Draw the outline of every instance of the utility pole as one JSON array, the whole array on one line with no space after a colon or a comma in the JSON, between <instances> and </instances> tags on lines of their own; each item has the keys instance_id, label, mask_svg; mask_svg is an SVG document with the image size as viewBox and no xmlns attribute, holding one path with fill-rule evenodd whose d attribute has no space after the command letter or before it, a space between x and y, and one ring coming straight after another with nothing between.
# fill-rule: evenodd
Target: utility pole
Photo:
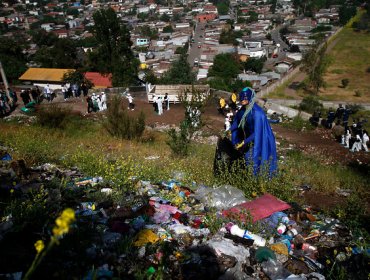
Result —
<instances>
[{"instance_id":1,"label":"utility pole","mask_svg":"<svg viewBox=\"0 0 370 280\"><path fill-rule=\"evenodd\" d=\"M1 60L0 62L0 73L4 84L6 95L7 93L7 97L9 98L10 101L9 89L8 91L9 86L8 83L5 73L5 72L2 65Z\"/></svg>"}]
</instances>

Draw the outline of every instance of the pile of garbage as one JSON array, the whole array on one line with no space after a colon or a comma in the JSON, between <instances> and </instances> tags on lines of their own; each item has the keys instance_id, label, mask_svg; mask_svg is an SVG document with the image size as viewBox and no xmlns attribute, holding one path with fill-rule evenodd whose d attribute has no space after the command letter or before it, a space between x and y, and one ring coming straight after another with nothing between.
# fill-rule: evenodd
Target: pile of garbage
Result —
<instances>
[{"instance_id":1,"label":"pile of garbage","mask_svg":"<svg viewBox=\"0 0 370 280\"><path fill-rule=\"evenodd\" d=\"M354 242L351 232L338 220L313 211L309 208L287 203L268 193L249 202L241 190L228 185L211 187L194 185L187 186L177 179L153 182L132 178L132 188L123 193L101 177L86 177L75 168L68 170L62 169L50 164L29 168L21 161L13 161L9 153L0 154L0 189L2 193L10 193L20 199L33 190L44 188L56 178L63 183L63 189L47 189L46 200L50 200L53 205L73 206L77 220L69 235L85 246L82 253L78 255L71 253L78 248L72 248L68 258L63 262L53 258L45 258L44 265L39 268L39 276L46 271L67 270L70 276L86 279L112 279L116 277L123 279L281 279L335 279L338 272L344 274L350 279L353 275L359 279L367 279L369 271L367 266L369 249ZM10 267L5 251L1 250L0 279L20 279L28 266L19 265L19 271L9 271ZM10 236L16 232L11 213L2 218L0 226L0 249L4 247ZM71 266L76 263L83 267L75 276ZM75 195L67 203L66 193ZM83 228L89 235L80 235ZM87 199L95 197L96 201Z\"/></svg>"}]
</instances>

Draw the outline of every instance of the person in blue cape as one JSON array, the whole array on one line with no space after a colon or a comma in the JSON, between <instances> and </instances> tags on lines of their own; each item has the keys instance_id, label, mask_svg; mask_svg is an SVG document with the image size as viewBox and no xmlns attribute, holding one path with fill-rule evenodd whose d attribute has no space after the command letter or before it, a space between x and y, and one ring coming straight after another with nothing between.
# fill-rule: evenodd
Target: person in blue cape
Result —
<instances>
[{"instance_id":1,"label":"person in blue cape","mask_svg":"<svg viewBox=\"0 0 370 280\"><path fill-rule=\"evenodd\" d=\"M260 171L266 169L270 177L272 175L277 171L277 159L275 138L267 118L262 108L255 103L255 93L253 89L246 87L239 94L239 101L242 106L235 116L230 129L232 138L231 141L236 149L243 152L247 166L253 164L253 169L254 175L258 175Z\"/></svg>"}]
</instances>

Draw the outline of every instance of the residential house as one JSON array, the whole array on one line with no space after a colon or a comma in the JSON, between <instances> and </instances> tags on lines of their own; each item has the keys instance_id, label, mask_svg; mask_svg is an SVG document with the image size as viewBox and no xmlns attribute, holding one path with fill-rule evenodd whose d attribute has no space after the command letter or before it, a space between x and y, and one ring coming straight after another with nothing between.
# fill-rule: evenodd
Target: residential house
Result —
<instances>
[{"instance_id":1,"label":"residential house","mask_svg":"<svg viewBox=\"0 0 370 280\"><path fill-rule=\"evenodd\" d=\"M299 33L304 32L308 32L312 30L312 29L316 27L317 24L318 23L310 18L306 18L304 19L297 19L294 24L291 28L295 30L295 31Z\"/></svg>"},{"instance_id":2,"label":"residential house","mask_svg":"<svg viewBox=\"0 0 370 280\"><path fill-rule=\"evenodd\" d=\"M275 64L275 68L276 72L281 74L286 73L293 67L291 63L287 61L283 61L279 62Z\"/></svg>"},{"instance_id":3,"label":"residential house","mask_svg":"<svg viewBox=\"0 0 370 280\"><path fill-rule=\"evenodd\" d=\"M198 80L202 79L206 79L208 75L208 69L199 68L198 71L196 78Z\"/></svg>"},{"instance_id":4,"label":"residential house","mask_svg":"<svg viewBox=\"0 0 370 280\"><path fill-rule=\"evenodd\" d=\"M135 46L148 46L150 43L150 39L146 38L140 37L135 39L137 40L134 42Z\"/></svg>"},{"instance_id":5,"label":"residential house","mask_svg":"<svg viewBox=\"0 0 370 280\"><path fill-rule=\"evenodd\" d=\"M54 29L55 24L53 23L45 23L41 24L41 29L43 29L48 32Z\"/></svg>"},{"instance_id":6,"label":"residential house","mask_svg":"<svg viewBox=\"0 0 370 280\"><path fill-rule=\"evenodd\" d=\"M144 6L143 5L135 7L137 8L137 12L138 14L141 13L149 13L150 11L150 6Z\"/></svg>"},{"instance_id":7,"label":"residential house","mask_svg":"<svg viewBox=\"0 0 370 280\"><path fill-rule=\"evenodd\" d=\"M20 81L29 82L30 82L35 86L46 87L44 86L49 85L51 89L55 90L56 89L61 89L62 87L64 74L65 74L71 71L75 71L75 69L66 69L46 68L29 68L19 79Z\"/></svg>"},{"instance_id":8,"label":"residential house","mask_svg":"<svg viewBox=\"0 0 370 280\"><path fill-rule=\"evenodd\" d=\"M112 87L112 76L111 74L105 75L103 75L97 72L85 72L84 75L86 79L93 83L93 88L97 89L100 88L108 88Z\"/></svg>"},{"instance_id":9,"label":"residential house","mask_svg":"<svg viewBox=\"0 0 370 280\"><path fill-rule=\"evenodd\" d=\"M251 82L254 89L260 89L260 87L267 85L268 81L268 77L255 74L249 74L241 73L243 74L238 74L238 79L242 80L243 81L247 81Z\"/></svg>"},{"instance_id":10,"label":"residential house","mask_svg":"<svg viewBox=\"0 0 370 280\"><path fill-rule=\"evenodd\" d=\"M199 14L195 17L196 21L201 22L206 22L211 21L217 18L217 14L213 13L208 14L206 13L201 13L203 14Z\"/></svg>"},{"instance_id":11,"label":"residential house","mask_svg":"<svg viewBox=\"0 0 370 280\"><path fill-rule=\"evenodd\" d=\"M204 13L215 14L217 15L218 14L217 7L213 5L205 5L203 9L203 11Z\"/></svg>"},{"instance_id":12,"label":"residential house","mask_svg":"<svg viewBox=\"0 0 370 280\"><path fill-rule=\"evenodd\" d=\"M164 14L171 15L173 14L172 8L170 7L160 7L158 8L157 9L159 14L162 15Z\"/></svg>"},{"instance_id":13,"label":"residential house","mask_svg":"<svg viewBox=\"0 0 370 280\"><path fill-rule=\"evenodd\" d=\"M69 34L69 31L65 29L55 29L57 30L52 30L51 32L57 35L58 38L68 38Z\"/></svg>"},{"instance_id":14,"label":"residential house","mask_svg":"<svg viewBox=\"0 0 370 280\"><path fill-rule=\"evenodd\" d=\"M189 28L190 27L190 23L188 22L183 22L179 23L176 23L175 25L175 29Z\"/></svg>"}]
</instances>

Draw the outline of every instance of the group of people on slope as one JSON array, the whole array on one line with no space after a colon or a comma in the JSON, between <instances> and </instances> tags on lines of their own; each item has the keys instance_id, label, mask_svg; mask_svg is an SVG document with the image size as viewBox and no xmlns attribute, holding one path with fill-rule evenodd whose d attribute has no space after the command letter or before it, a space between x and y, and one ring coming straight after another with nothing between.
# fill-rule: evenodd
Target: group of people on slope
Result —
<instances>
[{"instance_id":1,"label":"group of people on slope","mask_svg":"<svg viewBox=\"0 0 370 280\"><path fill-rule=\"evenodd\" d=\"M339 104L339 106L335 112L333 108L329 108L326 119L321 122L323 126L328 129L332 129L338 127L344 127L344 132L341 137L341 144L352 152L364 151L368 152L367 142L369 141L369 134L363 127L364 119L362 122L360 119L354 120L352 126L348 125L350 115L353 113L350 106L346 105L344 108L342 104ZM321 117L321 113L318 109L309 120L313 125L318 126Z\"/></svg>"},{"instance_id":2,"label":"group of people on slope","mask_svg":"<svg viewBox=\"0 0 370 280\"><path fill-rule=\"evenodd\" d=\"M162 115L163 113L163 107L167 108L166 109L166 110L170 110L170 102L169 98L168 93L165 93L165 94L163 97L155 94L153 94L152 98L154 111L159 115Z\"/></svg>"},{"instance_id":3,"label":"group of people on slope","mask_svg":"<svg viewBox=\"0 0 370 280\"><path fill-rule=\"evenodd\" d=\"M347 104L344 108L342 104L339 104L339 106L335 112L331 106L329 109L326 117L327 118L322 121L322 125L326 128L331 129L335 125L343 125L344 127L348 125L349 118L352 113L351 109ZM320 122L321 116L321 112L320 110L316 110L310 119L310 123L315 126L318 126Z\"/></svg>"},{"instance_id":4,"label":"group of people on slope","mask_svg":"<svg viewBox=\"0 0 370 280\"><path fill-rule=\"evenodd\" d=\"M39 104L45 99L51 102L54 97L53 93L49 86L50 85L46 85L42 92L38 86L30 88L22 89L19 95L24 105L25 106L29 105L32 101L35 104ZM13 111L16 107L18 103L18 96L16 91L8 87L8 94L4 91L0 91L0 116L5 116Z\"/></svg>"},{"instance_id":5,"label":"group of people on slope","mask_svg":"<svg viewBox=\"0 0 370 280\"><path fill-rule=\"evenodd\" d=\"M359 121L353 123L352 126L345 126L344 135L343 133L341 140L341 144L345 146L344 147L349 149L352 152L358 152L362 150L363 150L368 153L368 149L367 144L369 140L369 135L366 129L363 128L363 122Z\"/></svg>"},{"instance_id":6,"label":"group of people on slope","mask_svg":"<svg viewBox=\"0 0 370 280\"><path fill-rule=\"evenodd\" d=\"M62 87L62 92L64 99L64 101L66 101L70 98L74 97L77 98L81 96L82 93L84 97L87 97L89 89L87 85L84 83L80 84L82 85L76 84L63 84Z\"/></svg>"},{"instance_id":7,"label":"group of people on slope","mask_svg":"<svg viewBox=\"0 0 370 280\"><path fill-rule=\"evenodd\" d=\"M9 88L8 87L9 98L5 91L0 91L0 117L5 116L15 109L18 99L17 95L15 91Z\"/></svg>"},{"instance_id":8,"label":"group of people on slope","mask_svg":"<svg viewBox=\"0 0 370 280\"><path fill-rule=\"evenodd\" d=\"M107 97L105 92L101 92L100 96L99 94L92 93L92 95L90 96L88 95L86 99L88 108L87 107L87 112L89 113L94 112L103 111L107 109Z\"/></svg>"}]
</instances>

